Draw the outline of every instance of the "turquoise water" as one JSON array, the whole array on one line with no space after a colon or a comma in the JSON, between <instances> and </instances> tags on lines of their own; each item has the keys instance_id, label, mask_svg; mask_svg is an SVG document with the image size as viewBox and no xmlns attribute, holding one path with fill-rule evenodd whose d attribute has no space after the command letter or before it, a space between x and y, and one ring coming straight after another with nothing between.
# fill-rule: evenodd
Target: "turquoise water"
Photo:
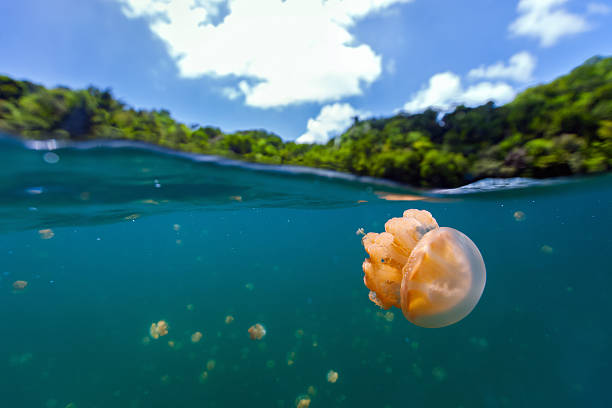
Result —
<instances>
[{"instance_id":1,"label":"turquoise water","mask_svg":"<svg viewBox=\"0 0 612 408\"><path fill-rule=\"evenodd\" d=\"M0 389L1 407L296 407L296 398L310 393L311 407L610 407L611 329L612 180L610 176L517 189L469 194L426 195L365 181L265 171L130 147L89 147L85 149L32 150L7 139L0 141ZM408 323L397 308L386 314L369 301L360 266L366 256L356 230L382 232L385 221L409 208L427 209L442 226L451 226L467 234L479 247L487 266L487 285L480 303L466 319L445 329L425 329ZM155 340L148 336L152 322L167 320L170 333ZM260 341L251 340L246 330L257 322L265 326L268 334ZM381 191L414 195L408 201L383 201ZM336 384L325 380L329 369L339 373ZM28 281L26 290L13 290L13 281ZM199 330L204 336L195 344L190 336ZM521 222L514 218L516 210L526 214Z\"/></svg>"}]
</instances>

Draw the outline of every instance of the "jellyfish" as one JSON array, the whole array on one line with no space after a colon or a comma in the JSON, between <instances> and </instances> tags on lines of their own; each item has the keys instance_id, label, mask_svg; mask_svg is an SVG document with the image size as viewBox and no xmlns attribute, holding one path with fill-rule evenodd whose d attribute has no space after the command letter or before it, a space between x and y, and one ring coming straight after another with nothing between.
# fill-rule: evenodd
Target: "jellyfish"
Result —
<instances>
[{"instance_id":1,"label":"jellyfish","mask_svg":"<svg viewBox=\"0 0 612 408\"><path fill-rule=\"evenodd\" d=\"M161 336L164 336L168 334L168 324L164 320L160 320L160 321L156 323L152 323L149 333L152 338L157 339Z\"/></svg>"},{"instance_id":2,"label":"jellyfish","mask_svg":"<svg viewBox=\"0 0 612 408\"><path fill-rule=\"evenodd\" d=\"M19 291L26 290L24 289L28 286L28 282L23 280L18 280L14 282L13 282L12 286L14 290Z\"/></svg>"},{"instance_id":3,"label":"jellyfish","mask_svg":"<svg viewBox=\"0 0 612 408\"><path fill-rule=\"evenodd\" d=\"M197 343L202 339L203 335L201 332L197 331L191 335L191 340L193 343Z\"/></svg>"},{"instance_id":4,"label":"jellyfish","mask_svg":"<svg viewBox=\"0 0 612 408\"><path fill-rule=\"evenodd\" d=\"M266 334L266 330L265 329L261 324L257 323L249 328L248 331L249 335L252 340L259 340L263 338Z\"/></svg>"},{"instance_id":5,"label":"jellyfish","mask_svg":"<svg viewBox=\"0 0 612 408\"><path fill-rule=\"evenodd\" d=\"M327 381L331 383L335 383L338 379L339 373L333 370L330 370L327 374Z\"/></svg>"},{"instance_id":6,"label":"jellyfish","mask_svg":"<svg viewBox=\"0 0 612 408\"><path fill-rule=\"evenodd\" d=\"M211 359L207 361L206 367L208 371L213 371L216 366L216 361L212 359Z\"/></svg>"},{"instance_id":7,"label":"jellyfish","mask_svg":"<svg viewBox=\"0 0 612 408\"><path fill-rule=\"evenodd\" d=\"M234 317L231 315L227 315L225 318L225 322L226 324L230 324L234 321Z\"/></svg>"},{"instance_id":8,"label":"jellyfish","mask_svg":"<svg viewBox=\"0 0 612 408\"><path fill-rule=\"evenodd\" d=\"M38 231L38 233L41 239L46 240L53 238L55 234L54 233L52 229L42 229Z\"/></svg>"},{"instance_id":9,"label":"jellyfish","mask_svg":"<svg viewBox=\"0 0 612 408\"><path fill-rule=\"evenodd\" d=\"M385 310L394 306L401 309L406 319L419 326L433 328L448 326L461 320L471 312L479 301L485 286L486 274L484 262L476 245L464 234L452 228L439 226L430 213L424 210L409 209L404 212L403 217L387 220L384 233L368 233L361 240L370 258L363 261L364 283L370 291L369 299Z\"/></svg>"},{"instance_id":10,"label":"jellyfish","mask_svg":"<svg viewBox=\"0 0 612 408\"><path fill-rule=\"evenodd\" d=\"M311 400L310 396L308 395L301 395L297 397L295 402L296 408L307 408L310 406Z\"/></svg>"}]
</instances>

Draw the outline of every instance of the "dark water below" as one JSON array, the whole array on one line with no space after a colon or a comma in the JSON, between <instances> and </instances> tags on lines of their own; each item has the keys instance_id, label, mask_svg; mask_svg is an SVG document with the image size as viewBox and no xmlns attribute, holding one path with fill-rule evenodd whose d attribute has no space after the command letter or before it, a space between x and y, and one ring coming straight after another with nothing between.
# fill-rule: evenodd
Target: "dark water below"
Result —
<instances>
[{"instance_id":1,"label":"dark water below","mask_svg":"<svg viewBox=\"0 0 612 408\"><path fill-rule=\"evenodd\" d=\"M87 407L296 407L296 397L310 394L312 407L610 407L612 286L612 177L606 176L550 185L472 194L432 196L364 182L300 174L267 172L193 160L135 148L58 149L50 155L4 139L0 145L0 407L82 408ZM356 230L381 232L388 217L400 216L407 207L430 210L441 226L451 226L467 234L479 247L487 267L487 285L479 305L465 320L444 329L424 329L408 323L397 308L386 314L369 301L360 270L365 254ZM169 334L156 340L148 337L150 324L163 319L169 323ZM246 329L258 322L264 325L268 334L260 341L251 341ZM411 201L383 201L380 191L412 195ZM329 383L325 377L332 368L340 374L336 383ZM25 291L15 291L11 285L18 280L28 281ZM193 344L190 337L196 330L204 334L201 341ZM522 222L514 218L516 210L525 213Z\"/></svg>"}]
</instances>

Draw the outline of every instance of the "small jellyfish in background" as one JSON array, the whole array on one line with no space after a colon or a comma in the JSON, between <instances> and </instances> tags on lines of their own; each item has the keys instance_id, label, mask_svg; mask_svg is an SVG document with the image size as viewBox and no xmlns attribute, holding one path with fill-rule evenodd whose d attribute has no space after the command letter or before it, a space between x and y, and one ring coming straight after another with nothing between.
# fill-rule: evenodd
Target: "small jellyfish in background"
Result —
<instances>
[{"instance_id":1,"label":"small jellyfish in background","mask_svg":"<svg viewBox=\"0 0 612 408\"><path fill-rule=\"evenodd\" d=\"M526 216L524 212L522 211L515 211L513 215L514 219L519 222L524 221Z\"/></svg>"},{"instance_id":2,"label":"small jellyfish in background","mask_svg":"<svg viewBox=\"0 0 612 408\"><path fill-rule=\"evenodd\" d=\"M164 336L168 334L168 324L164 320L160 320L160 321L156 323L152 323L149 333L152 338L157 339L162 336Z\"/></svg>"},{"instance_id":3,"label":"small jellyfish in background","mask_svg":"<svg viewBox=\"0 0 612 408\"><path fill-rule=\"evenodd\" d=\"M226 324L230 324L234 321L234 317L231 315L227 315L225 318L225 322Z\"/></svg>"},{"instance_id":4,"label":"small jellyfish in background","mask_svg":"<svg viewBox=\"0 0 612 408\"><path fill-rule=\"evenodd\" d=\"M248 331L249 335L252 340L260 340L266 335L266 331L264 327L261 324L257 323L249 328Z\"/></svg>"},{"instance_id":5,"label":"small jellyfish in background","mask_svg":"<svg viewBox=\"0 0 612 408\"><path fill-rule=\"evenodd\" d=\"M311 400L310 396L306 395L299 395L301 396L297 397L296 402L295 401L296 408L307 408L310 406Z\"/></svg>"},{"instance_id":6,"label":"small jellyfish in background","mask_svg":"<svg viewBox=\"0 0 612 408\"><path fill-rule=\"evenodd\" d=\"M486 272L484 262L476 245L464 234L452 228L438 226L436 221L428 211L409 209L404 212L403 217L387 220L384 233L368 233L361 240L370 258L363 261L364 283L370 291L369 299L385 310L393 306L400 308L407 319L418 326L432 328L443 327L458 322L469 314L477 304L483 292L486 280Z\"/></svg>"},{"instance_id":7,"label":"small jellyfish in background","mask_svg":"<svg viewBox=\"0 0 612 408\"><path fill-rule=\"evenodd\" d=\"M330 370L327 374L326 379L327 377L327 381L331 383L335 383L338 379L339 375L338 372L334 371L335 370Z\"/></svg>"},{"instance_id":8,"label":"small jellyfish in background","mask_svg":"<svg viewBox=\"0 0 612 408\"><path fill-rule=\"evenodd\" d=\"M52 229L42 229L38 231L38 233L41 239L47 240L53 238L55 234L54 233Z\"/></svg>"},{"instance_id":9,"label":"small jellyfish in background","mask_svg":"<svg viewBox=\"0 0 612 408\"><path fill-rule=\"evenodd\" d=\"M548 245L542 245L541 249L540 247L541 252L545 253L546 254L552 254L554 251L552 247Z\"/></svg>"},{"instance_id":10,"label":"small jellyfish in background","mask_svg":"<svg viewBox=\"0 0 612 408\"><path fill-rule=\"evenodd\" d=\"M28 285L28 282L23 280L18 280L14 282L13 282L12 286L15 291L21 291L25 290Z\"/></svg>"},{"instance_id":11,"label":"small jellyfish in background","mask_svg":"<svg viewBox=\"0 0 612 408\"><path fill-rule=\"evenodd\" d=\"M192 343L197 343L202 339L203 335L201 332L197 331L191 335L191 339Z\"/></svg>"},{"instance_id":12,"label":"small jellyfish in background","mask_svg":"<svg viewBox=\"0 0 612 408\"><path fill-rule=\"evenodd\" d=\"M207 361L206 367L208 371L213 371L216 366L216 361L212 359L211 359Z\"/></svg>"}]
</instances>

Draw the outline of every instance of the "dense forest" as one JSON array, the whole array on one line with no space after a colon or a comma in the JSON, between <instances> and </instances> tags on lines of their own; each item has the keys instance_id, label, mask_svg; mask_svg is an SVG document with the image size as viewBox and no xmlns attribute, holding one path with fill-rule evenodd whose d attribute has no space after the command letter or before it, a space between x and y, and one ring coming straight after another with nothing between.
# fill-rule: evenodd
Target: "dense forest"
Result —
<instances>
[{"instance_id":1,"label":"dense forest","mask_svg":"<svg viewBox=\"0 0 612 408\"><path fill-rule=\"evenodd\" d=\"M221 156L260 163L302 165L385 178L417 186L436 187L451 187L488 177L547 177L600 172L612 169L612 58L593 57L570 73L547 84L530 88L520 94L510 103L497 107L490 103L474 108L459 106L453 112L442 115L432 109L420 114L398 114L392 117L357 120L342 134L323 145L311 145L283 142L279 136L262 130L251 130L226 133L215 127L187 126L174 120L167 110L136 110L115 99L109 90L101 90L94 87L76 91L63 87L48 89L32 83L0 76L0 130L29 139L125 139L143 141L174 149Z\"/></svg>"}]
</instances>

